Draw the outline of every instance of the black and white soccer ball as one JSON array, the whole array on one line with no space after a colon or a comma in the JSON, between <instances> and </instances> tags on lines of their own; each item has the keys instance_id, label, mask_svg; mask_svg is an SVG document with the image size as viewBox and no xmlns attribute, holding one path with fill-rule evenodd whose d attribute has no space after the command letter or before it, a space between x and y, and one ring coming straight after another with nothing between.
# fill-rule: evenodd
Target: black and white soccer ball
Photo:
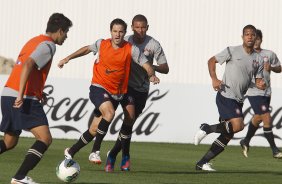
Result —
<instances>
[{"instance_id":1,"label":"black and white soccer ball","mask_svg":"<svg viewBox=\"0 0 282 184\"><path fill-rule=\"evenodd\" d=\"M56 174L59 179L64 182L69 183L75 181L78 177L80 173L80 168L79 164L75 161L71 159L65 159L58 164L56 168Z\"/></svg>"}]
</instances>

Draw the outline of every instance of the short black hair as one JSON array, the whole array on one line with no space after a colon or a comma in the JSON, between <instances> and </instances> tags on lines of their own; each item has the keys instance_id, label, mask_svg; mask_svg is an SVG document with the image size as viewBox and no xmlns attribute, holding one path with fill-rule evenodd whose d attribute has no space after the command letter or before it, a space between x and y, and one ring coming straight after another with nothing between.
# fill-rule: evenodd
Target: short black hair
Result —
<instances>
[{"instance_id":1,"label":"short black hair","mask_svg":"<svg viewBox=\"0 0 282 184\"><path fill-rule=\"evenodd\" d=\"M243 29L243 36L246 29L252 29L255 33L256 31L256 30L255 26L254 26L250 24L248 25L246 25Z\"/></svg>"},{"instance_id":2,"label":"short black hair","mask_svg":"<svg viewBox=\"0 0 282 184\"><path fill-rule=\"evenodd\" d=\"M121 20L123 19L117 18L113 20L110 25L110 30L112 30L113 26L116 25L121 25L124 27L125 33L127 30L127 23L126 25L125 21Z\"/></svg>"},{"instance_id":3,"label":"short black hair","mask_svg":"<svg viewBox=\"0 0 282 184\"><path fill-rule=\"evenodd\" d=\"M65 32L66 31L72 26L72 21L68 18L62 14L60 13L55 13L50 16L47 24L46 33L48 32L53 33L57 32L60 29Z\"/></svg>"},{"instance_id":4,"label":"short black hair","mask_svg":"<svg viewBox=\"0 0 282 184\"><path fill-rule=\"evenodd\" d=\"M132 20L132 26L135 21L139 21L146 22L147 25L148 23L147 19L144 15L140 14L138 14L134 16Z\"/></svg>"},{"instance_id":5,"label":"short black hair","mask_svg":"<svg viewBox=\"0 0 282 184\"><path fill-rule=\"evenodd\" d=\"M257 38L258 36L261 40L263 37L263 35L261 30L259 29L257 29L256 32Z\"/></svg>"}]
</instances>

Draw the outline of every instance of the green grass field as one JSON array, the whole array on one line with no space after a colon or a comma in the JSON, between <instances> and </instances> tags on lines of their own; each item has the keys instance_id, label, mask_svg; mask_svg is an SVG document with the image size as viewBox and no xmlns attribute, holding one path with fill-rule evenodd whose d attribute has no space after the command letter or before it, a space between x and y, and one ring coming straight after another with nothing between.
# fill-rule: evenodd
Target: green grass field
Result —
<instances>
[{"instance_id":1,"label":"green grass field","mask_svg":"<svg viewBox=\"0 0 282 184\"><path fill-rule=\"evenodd\" d=\"M282 183L282 160L272 159L271 150L266 147L251 147L249 158L244 158L241 154L241 148L238 146L228 146L224 152L212 161L213 165L217 172L209 172L195 171L194 167L196 162L208 149L210 145L203 145L197 146L186 144L143 143L132 143L131 148L131 158L132 166L130 172L123 172L119 171L120 155L116 163L115 173L104 173L104 164L100 165L93 165L88 162L88 156L93 144L90 144L83 149L75 156L75 160L80 164L81 170L79 177L74 183L79 184L160 184L225 184L237 184L241 183L246 184L269 184ZM57 178L55 174L55 167L63 158L63 149L73 144L75 140L59 140L55 139L43 159L35 169L28 174L37 182L44 184L57 184L62 183ZM18 146L14 149L0 156L0 184L9 184L12 177L21 163L26 151L35 139L27 138L21 138ZM106 153L113 143L105 141L102 145L102 158L104 162Z\"/></svg>"}]
</instances>

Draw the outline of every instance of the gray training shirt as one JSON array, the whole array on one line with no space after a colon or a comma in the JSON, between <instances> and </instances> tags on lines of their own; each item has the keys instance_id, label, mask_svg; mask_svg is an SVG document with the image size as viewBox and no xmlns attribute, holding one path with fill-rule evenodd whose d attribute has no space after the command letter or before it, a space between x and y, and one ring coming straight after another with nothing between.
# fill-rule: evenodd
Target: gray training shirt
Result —
<instances>
[{"instance_id":1,"label":"gray training shirt","mask_svg":"<svg viewBox=\"0 0 282 184\"><path fill-rule=\"evenodd\" d=\"M278 58L275 53L269 50L263 49L259 52L258 52L263 58L264 62L269 62L270 66L272 67L276 67L281 65L281 64ZM269 87L264 90L258 89L255 84L255 79L253 78L252 82L247 92L247 96L268 96L268 98L271 94L271 90L270 81L269 82ZM267 73L269 73L268 71Z\"/></svg>"},{"instance_id":2,"label":"gray training shirt","mask_svg":"<svg viewBox=\"0 0 282 184\"><path fill-rule=\"evenodd\" d=\"M150 36L146 35L145 40L142 44L138 44L134 43L133 39L133 35L125 36L125 40L129 42L139 48L140 52L142 52L147 58L150 63L153 64L154 59L155 59L158 65L167 63L167 60L163 50L159 42ZM129 81L129 86L136 90L140 92L148 92L150 84L147 73L144 69L137 64L136 63L132 63L131 65L131 69Z\"/></svg>"},{"instance_id":3,"label":"gray training shirt","mask_svg":"<svg viewBox=\"0 0 282 184\"><path fill-rule=\"evenodd\" d=\"M224 97L237 100L238 102L242 102L244 96L247 91L250 84L253 78L262 78L263 76L262 71L263 73L263 59L258 53L254 52L250 54L246 53L246 52L241 44L240 46L236 46L230 47L230 53L227 48L215 56L215 57L219 64L226 63L225 71L222 79L223 83L222 88L220 92Z\"/></svg>"}]
</instances>

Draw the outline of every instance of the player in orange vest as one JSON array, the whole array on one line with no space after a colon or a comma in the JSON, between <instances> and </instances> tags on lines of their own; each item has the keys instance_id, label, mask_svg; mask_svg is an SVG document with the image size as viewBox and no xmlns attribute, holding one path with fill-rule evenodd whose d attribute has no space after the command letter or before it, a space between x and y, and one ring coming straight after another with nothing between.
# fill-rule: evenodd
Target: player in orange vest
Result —
<instances>
[{"instance_id":1,"label":"player in orange vest","mask_svg":"<svg viewBox=\"0 0 282 184\"><path fill-rule=\"evenodd\" d=\"M46 97L43 92L44 85L47 78L56 49L56 45L62 45L66 38L70 27L72 26L72 22L62 14L58 13L55 13L51 15L47 24L46 34L37 36L27 42L22 49L17 59L17 61L10 75L1 95L1 108L3 117L1 122L0 129L4 134L3 140L0 140L0 154L14 148L18 142L19 136L23 130L28 130L35 136L36 140L35 142L28 151L22 164L15 175L11 180L11 184L20 184L24 183L31 184L37 184L26 174L31 170L39 163L44 153L48 148L52 141L52 137L50 133L47 117L43 109L43 104Z\"/></svg>"},{"instance_id":2,"label":"player in orange vest","mask_svg":"<svg viewBox=\"0 0 282 184\"><path fill-rule=\"evenodd\" d=\"M144 68L148 75L151 81L155 84L159 83L159 79L155 75L154 69L143 53L141 53L137 47L132 45L124 40L124 37L126 33L127 25L122 19L115 19L110 23L111 38L105 40L101 39L96 41L93 45L83 47L59 62L58 66L62 67L72 59L88 54L91 52L98 55L94 65L92 83L90 87L90 98L92 102L102 115L98 127L96 123L93 122L88 130L83 133L78 141L70 148L66 148L64 153L66 158L71 158L83 147L93 140L94 136L96 137L92 152L89 157L89 161L97 164L101 164L100 151L101 142L106 134L109 126L114 117L116 109L120 103L124 109L125 113L129 110L125 108L129 103L133 103L131 99L126 95L128 86L128 82L131 62L135 62ZM127 107L132 108L132 105Z\"/></svg>"}]
</instances>

